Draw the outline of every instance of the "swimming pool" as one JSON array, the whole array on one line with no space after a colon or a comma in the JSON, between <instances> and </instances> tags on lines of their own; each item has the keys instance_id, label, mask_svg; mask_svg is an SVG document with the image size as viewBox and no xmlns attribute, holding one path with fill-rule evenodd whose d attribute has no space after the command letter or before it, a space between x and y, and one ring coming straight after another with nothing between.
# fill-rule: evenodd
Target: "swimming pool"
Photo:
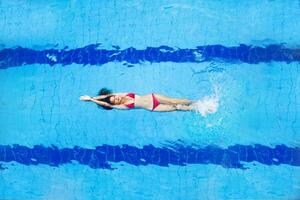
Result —
<instances>
[{"instance_id":1,"label":"swimming pool","mask_svg":"<svg viewBox=\"0 0 300 200\"><path fill-rule=\"evenodd\" d=\"M63 1L57 0L50 3L39 1L0 1L0 45L0 93L0 124L1 128L0 151L0 199L298 199L300 194L299 117L300 106L299 45L300 5L298 1L217 1ZM204 117L199 112L180 112L158 113L141 110L121 111L116 110L110 111L100 110L94 105L81 102L79 96L85 94L95 95L101 87L107 87L119 92L134 92L141 94L155 92L177 97L186 97L196 100L212 97L216 98L219 106L216 113Z\"/></svg>"}]
</instances>

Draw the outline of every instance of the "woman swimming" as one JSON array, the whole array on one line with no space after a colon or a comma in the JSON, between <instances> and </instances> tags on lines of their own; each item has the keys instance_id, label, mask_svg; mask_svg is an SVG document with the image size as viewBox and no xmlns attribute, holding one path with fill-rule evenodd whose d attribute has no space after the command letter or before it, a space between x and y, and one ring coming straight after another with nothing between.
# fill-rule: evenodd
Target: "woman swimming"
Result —
<instances>
[{"instance_id":1,"label":"woman swimming","mask_svg":"<svg viewBox=\"0 0 300 200\"><path fill-rule=\"evenodd\" d=\"M185 99L178 99L172 98L158 94L154 93L141 96L134 93L113 93L109 90L103 87L99 92L98 96L92 97L85 95L80 97L80 100L87 101L92 101L100 106L105 109L110 110L114 108L119 109L125 109L142 108L147 110L164 112L162 111L189 111L193 108L189 105L191 105L192 101Z\"/></svg>"}]
</instances>

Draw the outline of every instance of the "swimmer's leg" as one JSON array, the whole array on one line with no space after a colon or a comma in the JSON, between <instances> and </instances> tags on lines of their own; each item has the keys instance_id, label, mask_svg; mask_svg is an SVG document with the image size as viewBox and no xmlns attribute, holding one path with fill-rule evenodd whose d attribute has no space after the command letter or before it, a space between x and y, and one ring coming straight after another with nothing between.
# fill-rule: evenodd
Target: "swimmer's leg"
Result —
<instances>
[{"instance_id":1,"label":"swimmer's leg","mask_svg":"<svg viewBox=\"0 0 300 200\"><path fill-rule=\"evenodd\" d=\"M151 111L163 112L176 111L177 109L175 105L173 105L162 104L158 105L154 110Z\"/></svg>"},{"instance_id":2,"label":"swimmer's leg","mask_svg":"<svg viewBox=\"0 0 300 200\"><path fill-rule=\"evenodd\" d=\"M155 96L160 103L165 104L175 104L173 105L179 104L188 105L192 103L193 102L187 99L179 99L173 98L158 94L154 93Z\"/></svg>"},{"instance_id":3,"label":"swimmer's leg","mask_svg":"<svg viewBox=\"0 0 300 200\"><path fill-rule=\"evenodd\" d=\"M185 111L189 111L193 110L193 107L190 105L185 105L179 104L177 105L176 106L177 110Z\"/></svg>"},{"instance_id":4,"label":"swimmer's leg","mask_svg":"<svg viewBox=\"0 0 300 200\"><path fill-rule=\"evenodd\" d=\"M177 111L190 111L192 110L191 106L183 105L171 105L165 104L161 104L157 106L153 111L162 112Z\"/></svg>"}]
</instances>

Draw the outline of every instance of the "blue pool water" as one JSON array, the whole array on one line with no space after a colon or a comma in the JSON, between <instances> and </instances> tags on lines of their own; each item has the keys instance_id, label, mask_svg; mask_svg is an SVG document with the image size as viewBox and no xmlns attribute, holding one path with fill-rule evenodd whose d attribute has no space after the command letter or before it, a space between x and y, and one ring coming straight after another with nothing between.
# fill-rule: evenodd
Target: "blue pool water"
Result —
<instances>
[{"instance_id":1,"label":"blue pool water","mask_svg":"<svg viewBox=\"0 0 300 200\"><path fill-rule=\"evenodd\" d=\"M34 1L0 1L0 137L0 199L246 199L300 199L300 78L300 5L299 1L137 1L66 1L58 0L49 2ZM96 105L79 101L79 96L84 94L95 95L101 87L108 87L117 92L135 92L139 94L160 93L174 97L201 100L214 97L218 104L216 112L205 116L198 112L181 112L159 113L142 110L118 111L99 110Z\"/></svg>"}]
</instances>

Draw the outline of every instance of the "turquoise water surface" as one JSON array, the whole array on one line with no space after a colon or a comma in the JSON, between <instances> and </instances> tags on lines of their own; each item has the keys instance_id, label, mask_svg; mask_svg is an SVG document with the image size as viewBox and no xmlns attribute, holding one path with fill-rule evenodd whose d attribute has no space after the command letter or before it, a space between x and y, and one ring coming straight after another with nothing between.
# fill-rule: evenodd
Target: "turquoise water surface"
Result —
<instances>
[{"instance_id":1,"label":"turquoise water surface","mask_svg":"<svg viewBox=\"0 0 300 200\"><path fill-rule=\"evenodd\" d=\"M300 49L300 1L127 1L71 1L59 0L48 2L35 0L27 1L0 1L0 137L0 199L252 199L300 199L300 95ZM218 101L217 112L203 117L200 112L179 112L159 113L136 109L128 111L113 110L109 111L98 109L96 105L80 101L79 96L86 94L95 96L101 87L107 87L116 92L134 92L138 94L159 93L174 97L200 100L213 97Z\"/></svg>"}]
</instances>

